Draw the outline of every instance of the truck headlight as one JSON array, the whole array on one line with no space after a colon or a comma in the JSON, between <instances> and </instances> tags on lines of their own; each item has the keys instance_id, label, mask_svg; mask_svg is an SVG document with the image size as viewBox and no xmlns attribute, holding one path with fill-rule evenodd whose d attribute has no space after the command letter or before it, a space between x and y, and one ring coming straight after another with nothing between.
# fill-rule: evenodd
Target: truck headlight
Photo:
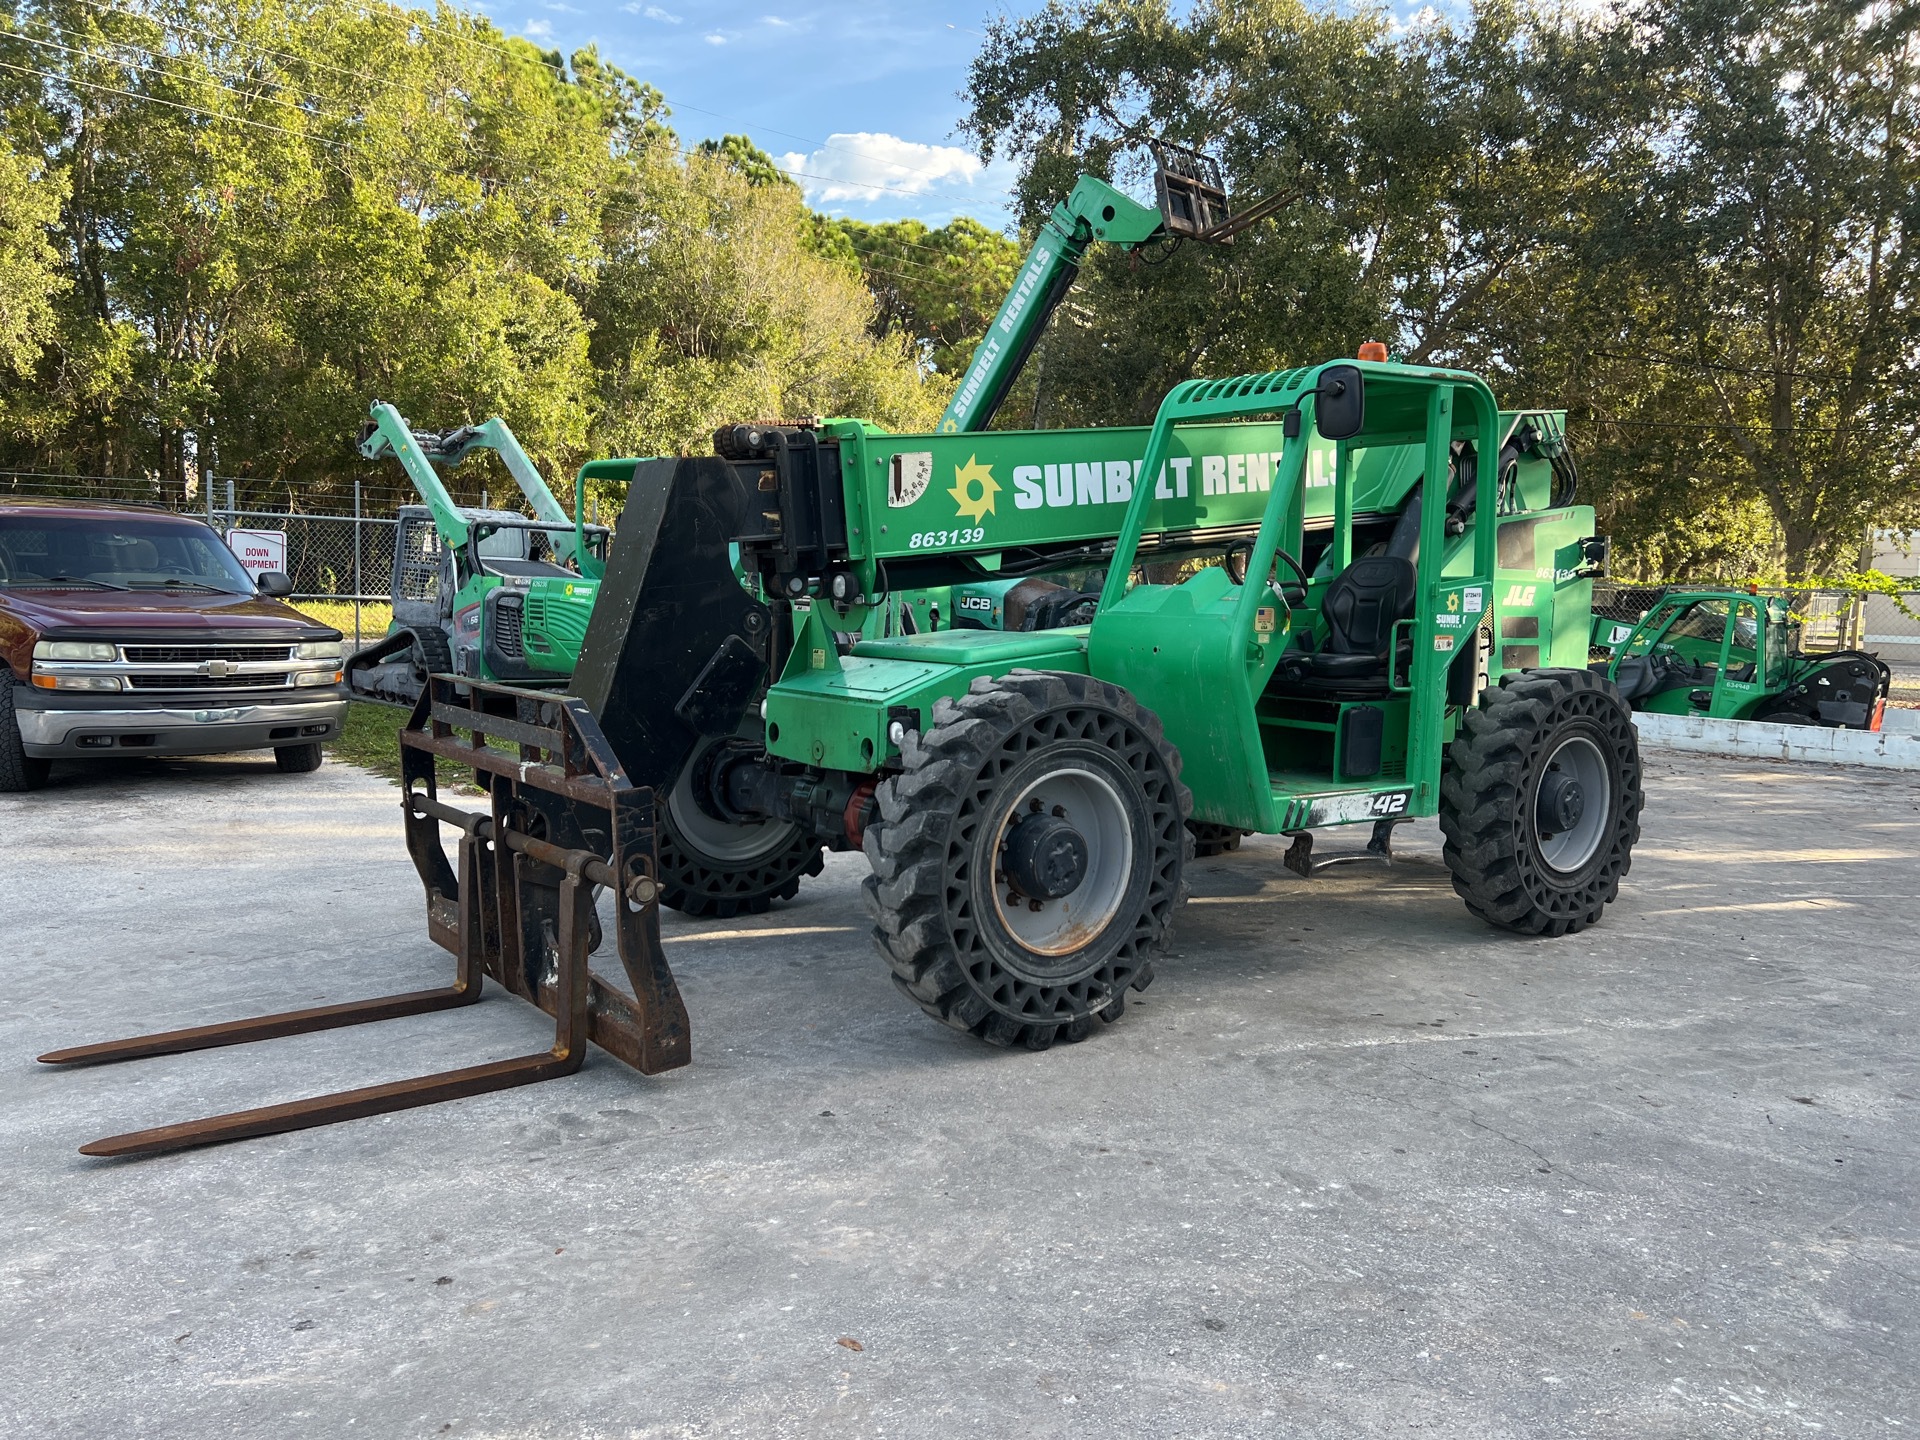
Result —
<instances>
[{"instance_id":1,"label":"truck headlight","mask_svg":"<svg viewBox=\"0 0 1920 1440\"><path fill-rule=\"evenodd\" d=\"M294 682L295 688L307 688L337 684L342 680L342 672L338 670L318 671L295 672Z\"/></svg>"},{"instance_id":2,"label":"truck headlight","mask_svg":"<svg viewBox=\"0 0 1920 1440\"><path fill-rule=\"evenodd\" d=\"M63 661L96 661L111 662L117 658L117 649L112 643L81 641L42 640L36 643L32 652L34 660ZM118 688L117 684L109 688Z\"/></svg>"},{"instance_id":3,"label":"truck headlight","mask_svg":"<svg viewBox=\"0 0 1920 1440\"><path fill-rule=\"evenodd\" d=\"M328 642L302 642L295 647L295 658L303 660L340 660L343 655L342 643L338 641Z\"/></svg>"}]
</instances>

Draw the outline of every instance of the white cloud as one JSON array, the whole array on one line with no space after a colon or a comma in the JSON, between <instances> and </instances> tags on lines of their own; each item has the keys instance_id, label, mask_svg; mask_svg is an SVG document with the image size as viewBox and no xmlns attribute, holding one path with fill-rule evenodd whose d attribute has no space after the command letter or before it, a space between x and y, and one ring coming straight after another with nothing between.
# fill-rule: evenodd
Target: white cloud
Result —
<instances>
[{"instance_id":1,"label":"white cloud","mask_svg":"<svg viewBox=\"0 0 1920 1440\"><path fill-rule=\"evenodd\" d=\"M729 36L719 32L709 32L702 37L706 43L716 46L722 46L728 43Z\"/></svg>"},{"instance_id":2,"label":"white cloud","mask_svg":"<svg viewBox=\"0 0 1920 1440\"><path fill-rule=\"evenodd\" d=\"M548 39L552 37L553 31L551 23L543 19L529 19L523 24L522 33L530 38L541 39Z\"/></svg>"},{"instance_id":3,"label":"white cloud","mask_svg":"<svg viewBox=\"0 0 1920 1440\"><path fill-rule=\"evenodd\" d=\"M794 22L788 19L775 15L766 15L762 17L762 24L776 28L793 28Z\"/></svg>"},{"instance_id":4,"label":"white cloud","mask_svg":"<svg viewBox=\"0 0 1920 1440\"><path fill-rule=\"evenodd\" d=\"M999 174L1002 166L986 167L976 156L961 147L921 144L884 133L856 132L831 134L821 147L807 153L791 152L778 157L781 167L797 176L810 202L877 201L891 194L923 195L941 187L962 186L979 193L1010 183L1011 173Z\"/></svg>"},{"instance_id":5,"label":"white cloud","mask_svg":"<svg viewBox=\"0 0 1920 1440\"><path fill-rule=\"evenodd\" d=\"M630 0L620 7L624 12L637 15L657 22L677 25L682 23L684 17L669 12L659 6L651 4L642 4L637 0Z\"/></svg>"}]
</instances>

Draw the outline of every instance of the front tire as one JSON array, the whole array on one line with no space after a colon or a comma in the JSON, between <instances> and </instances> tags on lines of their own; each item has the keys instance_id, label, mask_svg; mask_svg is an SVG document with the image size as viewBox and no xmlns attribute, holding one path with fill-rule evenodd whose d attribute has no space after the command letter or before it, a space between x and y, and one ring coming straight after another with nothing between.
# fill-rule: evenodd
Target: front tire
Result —
<instances>
[{"instance_id":1,"label":"front tire","mask_svg":"<svg viewBox=\"0 0 1920 1440\"><path fill-rule=\"evenodd\" d=\"M320 768L323 758L322 745L317 742L275 747L274 754L277 770L281 773L310 773Z\"/></svg>"},{"instance_id":2,"label":"front tire","mask_svg":"<svg viewBox=\"0 0 1920 1440\"><path fill-rule=\"evenodd\" d=\"M15 715L12 692L15 681L10 669L0 662L0 793L19 793L37 789L44 784L50 772L51 760L27 756Z\"/></svg>"},{"instance_id":3,"label":"front tire","mask_svg":"<svg viewBox=\"0 0 1920 1440\"><path fill-rule=\"evenodd\" d=\"M1212 858L1224 854L1238 851L1244 838L1255 833L1238 827L1190 819L1186 826L1193 837L1195 858Z\"/></svg>"},{"instance_id":4,"label":"front tire","mask_svg":"<svg viewBox=\"0 0 1920 1440\"><path fill-rule=\"evenodd\" d=\"M1187 890L1183 878L1192 796L1179 782L1180 760L1157 719L1121 688L1080 675L1016 670L1005 676L977 678L965 696L933 706L934 727L903 747L904 773L877 787L880 823L868 829L864 847L874 872L863 884L876 942L901 991L939 1022L997 1045L1038 1049L1086 1038L1097 1020L1118 1020L1129 988L1145 989Z\"/></svg>"},{"instance_id":5,"label":"front tire","mask_svg":"<svg viewBox=\"0 0 1920 1440\"><path fill-rule=\"evenodd\" d=\"M1552 670L1509 675L1483 692L1448 751L1441 787L1440 824L1445 839L1444 854L1455 888L1471 912L1497 927L1531 935L1557 936L1582 930L1599 920L1630 866L1642 804L1641 766L1630 709L1610 682L1587 670Z\"/></svg>"}]
</instances>

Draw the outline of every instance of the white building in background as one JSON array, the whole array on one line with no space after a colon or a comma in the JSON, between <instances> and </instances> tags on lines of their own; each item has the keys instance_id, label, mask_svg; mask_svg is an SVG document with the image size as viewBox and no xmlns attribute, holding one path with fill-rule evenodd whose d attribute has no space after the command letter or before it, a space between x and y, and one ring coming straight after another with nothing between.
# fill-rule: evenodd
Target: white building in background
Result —
<instances>
[{"instance_id":1,"label":"white building in background","mask_svg":"<svg viewBox=\"0 0 1920 1440\"><path fill-rule=\"evenodd\" d=\"M1875 595L1866 598L1864 621L1864 648L1880 653L1881 658L1890 662L1920 662L1920 621L1902 613L1889 598ZM1894 577L1912 577L1912 591L1904 598L1909 608L1920 613L1920 531L1874 531L1872 567Z\"/></svg>"}]
</instances>

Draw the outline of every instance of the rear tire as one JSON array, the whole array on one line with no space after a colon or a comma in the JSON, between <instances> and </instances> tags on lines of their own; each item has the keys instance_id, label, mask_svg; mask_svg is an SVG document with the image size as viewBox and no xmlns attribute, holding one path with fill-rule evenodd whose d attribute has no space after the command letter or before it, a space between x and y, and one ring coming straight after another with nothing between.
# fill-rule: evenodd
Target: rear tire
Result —
<instances>
[{"instance_id":1,"label":"rear tire","mask_svg":"<svg viewBox=\"0 0 1920 1440\"><path fill-rule=\"evenodd\" d=\"M903 773L877 787L880 822L866 831L865 850L874 872L863 884L876 942L900 989L933 1019L993 1044L1041 1049L1086 1038L1097 1020L1118 1020L1129 988L1145 989L1186 893L1182 870L1192 841L1185 827L1192 796L1179 782L1180 760L1157 718L1122 689L1081 675L1016 670L1005 676L976 678L965 696L933 706L933 729L906 739Z\"/></svg>"},{"instance_id":2,"label":"rear tire","mask_svg":"<svg viewBox=\"0 0 1920 1440\"><path fill-rule=\"evenodd\" d=\"M275 747L274 754L277 770L281 773L308 773L319 769L323 760L322 746L318 741L301 744Z\"/></svg>"},{"instance_id":3,"label":"rear tire","mask_svg":"<svg viewBox=\"0 0 1920 1440\"><path fill-rule=\"evenodd\" d=\"M1255 832L1237 827L1189 819L1186 826L1193 838L1195 858L1209 858L1239 850L1243 839Z\"/></svg>"},{"instance_id":4,"label":"rear tire","mask_svg":"<svg viewBox=\"0 0 1920 1440\"><path fill-rule=\"evenodd\" d=\"M692 781L702 754L728 742L709 742L687 760L673 788L656 808L656 834L663 905L693 917L728 919L767 912L773 902L794 899L802 878L818 875L823 867L823 844L796 825L774 821L737 824L716 819L697 806Z\"/></svg>"},{"instance_id":5,"label":"rear tire","mask_svg":"<svg viewBox=\"0 0 1920 1440\"><path fill-rule=\"evenodd\" d=\"M1454 887L1471 912L1494 926L1530 935L1556 936L1577 932L1598 921L1628 871L1642 804L1641 769L1631 712L1611 682L1587 670L1551 670L1508 675L1482 693L1446 754L1439 818Z\"/></svg>"},{"instance_id":6,"label":"rear tire","mask_svg":"<svg viewBox=\"0 0 1920 1440\"><path fill-rule=\"evenodd\" d=\"M44 784L50 772L51 760L27 756L15 714L12 691L16 682L10 669L0 662L0 793L19 793L34 790Z\"/></svg>"}]
</instances>

